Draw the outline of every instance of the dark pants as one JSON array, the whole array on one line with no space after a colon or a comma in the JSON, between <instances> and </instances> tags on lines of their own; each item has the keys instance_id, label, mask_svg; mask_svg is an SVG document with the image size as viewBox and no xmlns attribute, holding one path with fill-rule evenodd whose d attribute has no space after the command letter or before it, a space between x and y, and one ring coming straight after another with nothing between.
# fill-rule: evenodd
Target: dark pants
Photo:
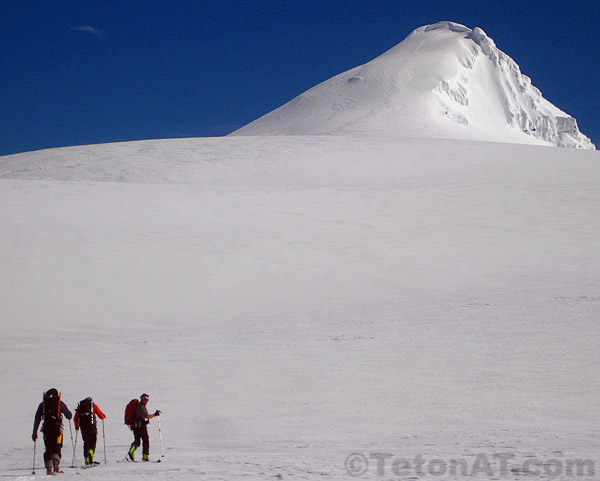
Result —
<instances>
[{"instance_id":1,"label":"dark pants","mask_svg":"<svg viewBox=\"0 0 600 481\"><path fill-rule=\"evenodd\" d=\"M45 447L44 460L46 469L58 468L60 464L62 445L62 430L60 425L51 427L45 426L43 430Z\"/></svg>"},{"instance_id":2,"label":"dark pants","mask_svg":"<svg viewBox=\"0 0 600 481\"><path fill-rule=\"evenodd\" d=\"M97 441L97 430L94 425L93 428L82 430L83 449L84 457L88 454L89 451L95 452Z\"/></svg>"},{"instance_id":3,"label":"dark pants","mask_svg":"<svg viewBox=\"0 0 600 481\"><path fill-rule=\"evenodd\" d=\"M143 444L143 455L149 455L149 437L146 424L141 424L143 425L132 428L134 436L134 441L131 445L136 447L136 449L140 446L140 442L144 443Z\"/></svg>"}]
</instances>

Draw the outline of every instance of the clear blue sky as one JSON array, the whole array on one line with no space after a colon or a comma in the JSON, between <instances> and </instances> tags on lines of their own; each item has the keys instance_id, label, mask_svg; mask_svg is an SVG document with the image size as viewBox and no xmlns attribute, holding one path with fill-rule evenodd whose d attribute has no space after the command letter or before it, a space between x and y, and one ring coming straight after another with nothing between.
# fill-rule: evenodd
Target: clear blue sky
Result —
<instances>
[{"instance_id":1,"label":"clear blue sky","mask_svg":"<svg viewBox=\"0 0 600 481\"><path fill-rule=\"evenodd\" d=\"M598 62L600 2L589 0L575 2L535 1L470 2L447 0L428 1L324 0L315 1L275 0L134 1L122 0L34 0L0 2L0 29L3 39L0 49L0 155L51 147L153 138L223 135L263 115L316 84L346 70L366 62L403 40L414 28L444 20L482 27L495 41L498 47L513 58L548 100L577 119L581 130L600 147L600 67Z\"/></svg>"}]
</instances>

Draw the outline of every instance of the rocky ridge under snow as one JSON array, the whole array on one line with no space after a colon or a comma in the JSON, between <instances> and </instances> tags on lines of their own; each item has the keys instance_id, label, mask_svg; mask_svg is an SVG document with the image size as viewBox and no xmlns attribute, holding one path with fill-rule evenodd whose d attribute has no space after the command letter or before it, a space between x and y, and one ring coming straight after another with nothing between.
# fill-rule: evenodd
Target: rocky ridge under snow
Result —
<instances>
[{"instance_id":1,"label":"rocky ridge under snow","mask_svg":"<svg viewBox=\"0 0 600 481\"><path fill-rule=\"evenodd\" d=\"M236 131L231 135L280 135L350 133L379 133L403 137L430 137L540 144L587 149L596 148L590 139L580 132L575 119L549 102L522 72L516 62L496 47L494 41L480 28L471 29L456 23L445 21L415 29L404 41L368 63L345 72L314 87L277 109Z\"/></svg>"}]
</instances>

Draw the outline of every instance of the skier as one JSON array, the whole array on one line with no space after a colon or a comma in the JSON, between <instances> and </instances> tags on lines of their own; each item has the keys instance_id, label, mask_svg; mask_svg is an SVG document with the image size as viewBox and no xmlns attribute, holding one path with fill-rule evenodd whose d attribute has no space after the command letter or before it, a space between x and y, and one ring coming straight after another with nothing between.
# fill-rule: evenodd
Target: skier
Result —
<instances>
[{"instance_id":1,"label":"skier","mask_svg":"<svg viewBox=\"0 0 600 481\"><path fill-rule=\"evenodd\" d=\"M129 460L134 461L134 454L136 450L140 445L140 441L143 442L143 452L142 461L149 462L149 437L147 427L147 425L152 418L160 415L160 411L156 410L153 414L148 414L147 407L149 396L145 393L141 395L139 403L137 405L131 426L134 436L134 440L130 447L127 456Z\"/></svg>"},{"instance_id":2,"label":"skier","mask_svg":"<svg viewBox=\"0 0 600 481\"><path fill-rule=\"evenodd\" d=\"M99 464L93 460L97 439L97 429L96 416L103 420L105 419L105 415L97 405L93 401L91 397L88 397L79 403L75 411L74 422L76 431L81 427L85 465Z\"/></svg>"},{"instance_id":3,"label":"skier","mask_svg":"<svg viewBox=\"0 0 600 481\"><path fill-rule=\"evenodd\" d=\"M60 468L61 454L63 435L63 425L62 421L63 415L68 419L72 419L72 414L64 402L62 402L60 393L56 389L52 388L44 394L42 403L40 403L36 412L34 422L32 438L34 442L37 440L37 432L41 421L44 420L41 430L44 435L45 450L44 457L45 466L48 474L61 473Z\"/></svg>"}]
</instances>

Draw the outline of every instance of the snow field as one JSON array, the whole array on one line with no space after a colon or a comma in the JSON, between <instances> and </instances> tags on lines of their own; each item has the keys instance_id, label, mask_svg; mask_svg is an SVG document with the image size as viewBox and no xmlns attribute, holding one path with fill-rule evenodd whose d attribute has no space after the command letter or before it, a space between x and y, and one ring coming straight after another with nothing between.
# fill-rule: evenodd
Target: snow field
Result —
<instances>
[{"instance_id":1,"label":"snow field","mask_svg":"<svg viewBox=\"0 0 600 481\"><path fill-rule=\"evenodd\" d=\"M2 348L0 352L1 404L5 431L0 442L0 461L3 476L26 479L32 462L31 424L43 391L56 386L70 408L91 394L106 414L107 465L79 473L83 478L137 479L148 476L158 479L349 479L344 463L350 453L364 453L371 462L363 479L379 479L370 453L450 459L509 451L521 459L594 459L598 450L598 308L598 156L596 152L467 141L399 139L336 135L151 141L35 152L0 159L0 226ZM132 438L121 419L126 402L144 392L151 394L149 410L160 409L166 455L161 465L119 464ZM155 420L150 425L152 458L161 455ZM68 433L62 456L67 477L72 450ZM103 462L100 436L96 459ZM41 441L36 456L41 467Z\"/></svg>"}]
</instances>

